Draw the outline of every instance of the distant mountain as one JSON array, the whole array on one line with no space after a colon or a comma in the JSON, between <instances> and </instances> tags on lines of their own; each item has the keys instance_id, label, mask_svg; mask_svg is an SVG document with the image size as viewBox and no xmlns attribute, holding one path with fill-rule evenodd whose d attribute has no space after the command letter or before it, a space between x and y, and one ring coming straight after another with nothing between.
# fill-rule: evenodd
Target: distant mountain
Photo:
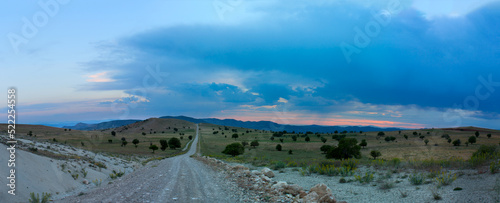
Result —
<instances>
[{"instance_id":1,"label":"distant mountain","mask_svg":"<svg viewBox=\"0 0 500 203\"><path fill-rule=\"evenodd\" d=\"M79 123L74 126L65 126L61 127L64 128L76 130L100 130L112 128L115 128L127 125L138 122L143 120L112 120L114 121L103 122L95 124L93 124Z\"/></svg>"},{"instance_id":2,"label":"distant mountain","mask_svg":"<svg viewBox=\"0 0 500 203\"><path fill-rule=\"evenodd\" d=\"M218 125L226 126L239 127L262 130L275 131L281 131L285 130L291 132L291 131L300 132L307 132L305 131L317 132L332 133L335 131L343 132L341 131L354 131L358 132L361 131L365 132L376 131L393 131L404 130L406 129L394 128L382 128L371 126L330 126L308 125L300 126L302 125L289 125L279 124L274 122L268 121L241 121L233 119L225 119L207 118L199 119L183 116L165 116L160 118L178 119L187 121L195 123L208 123Z\"/></svg>"}]
</instances>

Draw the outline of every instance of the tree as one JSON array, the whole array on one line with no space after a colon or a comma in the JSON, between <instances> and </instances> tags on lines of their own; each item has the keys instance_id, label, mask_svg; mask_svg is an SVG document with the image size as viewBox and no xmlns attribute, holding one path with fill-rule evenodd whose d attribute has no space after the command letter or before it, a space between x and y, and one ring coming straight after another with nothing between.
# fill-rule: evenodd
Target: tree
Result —
<instances>
[{"instance_id":1,"label":"tree","mask_svg":"<svg viewBox=\"0 0 500 203\"><path fill-rule=\"evenodd\" d=\"M122 145L123 147L127 145L128 143L125 139L123 142L122 140Z\"/></svg>"},{"instance_id":2,"label":"tree","mask_svg":"<svg viewBox=\"0 0 500 203\"><path fill-rule=\"evenodd\" d=\"M244 147L248 145L249 143L246 141L242 141L241 143Z\"/></svg>"},{"instance_id":3,"label":"tree","mask_svg":"<svg viewBox=\"0 0 500 203\"><path fill-rule=\"evenodd\" d=\"M324 152L322 153L325 154L333 147L329 145L323 145L322 147L321 145L320 151Z\"/></svg>"},{"instance_id":4,"label":"tree","mask_svg":"<svg viewBox=\"0 0 500 203\"><path fill-rule=\"evenodd\" d=\"M297 141L297 136L294 135L293 137L292 135L292 139L293 141Z\"/></svg>"},{"instance_id":5,"label":"tree","mask_svg":"<svg viewBox=\"0 0 500 203\"><path fill-rule=\"evenodd\" d=\"M232 136L232 138L237 139L238 138L238 134L236 133L235 132Z\"/></svg>"},{"instance_id":6,"label":"tree","mask_svg":"<svg viewBox=\"0 0 500 203\"><path fill-rule=\"evenodd\" d=\"M414 136L418 135L418 134L415 130L413 133Z\"/></svg>"},{"instance_id":7,"label":"tree","mask_svg":"<svg viewBox=\"0 0 500 203\"><path fill-rule=\"evenodd\" d=\"M381 156L381 152L376 150L372 150L370 153L371 157L372 156L375 160L376 158Z\"/></svg>"},{"instance_id":8,"label":"tree","mask_svg":"<svg viewBox=\"0 0 500 203\"><path fill-rule=\"evenodd\" d=\"M391 141L395 141L396 139L396 137L392 136L390 138Z\"/></svg>"},{"instance_id":9,"label":"tree","mask_svg":"<svg viewBox=\"0 0 500 203\"><path fill-rule=\"evenodd\" d=\"M279 144L277 145L276 146L276 150L278 151L282 151L282 146L283 145Z\"/></svg>"},{"instance_id":10,"label":"tree","mask_svg":"<svg viewBox=\"0 0 500 203\"><path fill-rule=\"evenodd\" d=\"M383 132L378 132L377 136L385 136L385 133Z\"/></svg>"},{"instance_id":11,"label":"tree","mask_svg":"<svg viewBox=\"0 0 500 203\"><path fill-rule=\"evenodd\" d=\"M327 139L323 137L321 137L321 141L324 143L326 143Z\"/></svg>"},{"instance_id":12,"label":"tree","mask_svg":"<svg viewBox=\"0 0 500 203\"><path fill-rule=\"evenodd\" d=\"M359 145L363 148L365 148L367 146L367 142L366 139L363 139Z\"/></svg>"},{"instance_id":13,"label":"tree","mask_svg":"<svg viewBox=\"0 0 500 203\"><path fill-rule=\"evenodd\" d=\"M289 150L288 153L290 155L294 154L293 153L292 150Z\"/></svg>"},{"instance_id":14,"label":"tree","mask_svg":"<svg viewBox=\"0 0 500 203\"><path fill-rule=\"evenodd\" d=\"M308 135L305 139L306 142L309 142L310 140L309 136Z\"/></svg>"},{"instance_id":15,"label":"tree","mask_svg":"<svg viewBox=\"0 0 500 203\"><path fill-rule=\"evenodd\" d=\"M161 150L164 151L168 148L168 144L167 140L162 139L159 141L161 146Z\"/></svg>"},{"instance_id":16,"label":"tree","mask_svg":"<svg viewBox=\"0 0 500 203\"><path fill-rule=\"evenodd\" d=\"M455 140L451 143L455 146L460 146L461 143L460 139L456 139L458 140Z\"/></svg>"},{"instance_id":17,"label":"tree","mask_svg":"<svg viewBox=\"0 0 500 203\"><path fill-rule=\"evenodd\" d=\"M256 140L255 140L251 142L250 145L251 146L255 148L257 146L259 146L259 142Z\"/></svg>"},{"instance_id":18,"label":"tree","mask_svg":"<svg viewBox=\"0 0 500 203\"><path fill-rule=\"evenodd\" d=\"M275 138L274 137L273 135L270 139L271 139L273 142Z\"/></svg>"},{"instance_id":19,"label":"tree","mask_svg":"<svg viewBox=\"0 0 500 203\"><path fill-rule=\"evenodd\" d=\"M181 143L179 139L177 138L171 138L170 140L169 138L168 144L171 149L181 148L179 147L181 147Z\"/></svg>"},{"instance_id":20,"label":"tree","mask_svg":"<svg viewBox=\"0 0 500 203\"><path fill-rule=\"evenodd\" d=\"M399 134L401 134L401 130L399 130Z\"/></svg>"},{"instance_id":21,"label":"tree","mask_svg":"<svg viewBox=\"0 0 500 203\"><path fill-rule=\"evenodd\" d=\"M336 130L333 132L336 134L338 134L338 131Z\"/></svg>"},{"instance_id":22,"label":"tree","mask_svg":"<svg viewBox=\"0 0 500 203\"><path fill-rule=\"evenodd\" d=\"M126 138L124 137L121 138L122 141L126 141Z\"/></svg>"},{"instance_id":23,"label":"tree","mask_svg":"<svg viewBox=\"0 0 500 203\"><path fill-rule=\"evenodd\" d=\"M427 145L429 141L430 140L426 139L424 140L425 144L426 145Z\"/></svg>"},{"instance_id":24,"label":"tree","mask_svg":"<svg viewBox=\"0 0 500 203\"><path fill-rule=\"evenodd\" d=\"M360 158L362 156L361 155L360 151L361 147L357 145L357 140L354 138L345 138L340 140L338 146L336 147L332 147L332 149L330 149L326 155L326 158L331 159L329 158L342 159L346 159L354 157L356 158Z\"/></svg>"},{"instance_id":25,"label":"tree","mask_svg":"<svg viewBox=\"0 0 500 203\"><path fill-rule=\"evenodd\" d=\"M404 135L402 136L407 140L408 140L408 136L406 134Z\"/></svg>"},{"instance_id":26,"label":"tree","mask_svg":"<svg viewBox=\"0 0 500 203\"><path fill-rule=\"evenodd\" d=\"M145 136L147 134L144 132L142 132L142 135Z\"/></svg>"},{"instance_id":27,"label":"tree","mask_svg":"<svg viewBox=\"0 0 500 203\"><path fill-rule=\"evenodd\" d=\"M112 136L116 136L116 132L114 131L112 131L111 134Z\"/></svg>"},{"instance_id":28,"label":"tree","mask_svg":"<svg viewBox=\"0 0 500 203\"><path fill-rule=\"evenodd\" d=\"M480 134L477 130L475 133L476 138L477 136L478 138Z\"/></svg>"},{"instance_id":29,"label":"tree","mask_svg":"<svg viewBox=\"0 0 500 203\"><path fill-rule=\"evenodd\" d=\"M108 143L112 143L112 140L110 139L108 139Z\"/></svg>"},{"instance_id":30,"label":"tree","mask_svg":"<svg viewBox=\"0 0 500 203\"><path fill-rule=\"evenodd\" d=\"M285 140L281 138L279 139L281 143L285 142L283 141Z\"/></svg>"},{"instance_id":31,"label":"tree","mask_svg":"<svg viewBox=\"0 0 500 203\"><path fill-rule=\"evenodd\" d=\"M447 142L450 143L452 142L452 139L450 138L448 138Z\"/></svg>"},{"instance_id":32,"label":"tree","mask_svg":"<svg viewBox=\"0 0 500 203\"><path fill-rule=\"evenodd\" d=\"M227 154L233 156L233 157L244 153L244 146L239 143L233 143L228 145L227 145L222 153Z\"/></svg>"},{"instance_id":33,"label":"tree","mask_svg":"<svg viewBox=\"0 0 500 203\"><path fill-rule=\"evenodd\" d=\"M187 137L190 139L188 140L192 140L193 136L191 135Z\"/></svg>"},{"instance_id":34,"label":"tree","mask_svg":"<svg viewBox=\"0 0 500 203\"><path fill-rule=\"evenodd\" d=\"M391 138L390 137L386 137L383 139L387 142L391 141Z\"/></svg>"},{"instance_id":35,"label":"tree","mask_svg":"<svg viewBox=\"0 0 500 203\"><path fill-rule=\"evenodd\" d=\"M158 149L158 146L156 145L150 145L149 148L150 149L153 151L154 154L154 151Z\"/></svg>"},{"instance_id":36,"label":"tree","mask_svg":"<svg viewBox=\"0 0 500 203\"><path fill-rule=\"evenodd\" d=\"M470 136L468 140L469 143L472 144L476 143L476 137L472 136Z\"/></svg>"},{"instance_id":37,"label":"tree","mask_svg":"<svg viewBox=\"0 0 500 203\"><path fill-rule=\"evenodd\" d=\"M137 143L138 145L139 141L138 139L134 139L132 142L135 146L137 149Z\"/></svg>"},{"instance_id":38,"label":"tree","mask_svg":"<svg viewBox=\"0 0 500 203\"><path fill-rule=\"evenodd\" d=\"M467 140L465 143L466 147L468 147L469 143Z\"/></svg>"},{"instance_id":39,"label":"tree","mask_svg":"<svg viewBox=\"0 0 500 203\"><path fill-rule=\"evenodd\" d=\"M491 138L491 133L487 134L487 137L490 138Z\"/></svg>"}]
</instances>

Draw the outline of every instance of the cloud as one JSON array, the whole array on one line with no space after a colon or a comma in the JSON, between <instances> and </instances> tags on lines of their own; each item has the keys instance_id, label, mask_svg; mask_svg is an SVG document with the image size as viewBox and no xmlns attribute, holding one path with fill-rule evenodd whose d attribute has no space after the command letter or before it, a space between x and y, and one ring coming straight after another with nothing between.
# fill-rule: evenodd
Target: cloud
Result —
<instances>
[{"instance_id":1,"label":"cloud","mask_svg":"<svg viewBox=\"0 0 500 203\"><path fill-rule=\"evenodd\" d=\"M113 82L116 80L111 79L109 75L107 74L110 72L105 72L107 71L103 72L102 72L87 76L89 78L85 81L90 82L102 83L105 82Z\"/></svg>"}]
</instances>

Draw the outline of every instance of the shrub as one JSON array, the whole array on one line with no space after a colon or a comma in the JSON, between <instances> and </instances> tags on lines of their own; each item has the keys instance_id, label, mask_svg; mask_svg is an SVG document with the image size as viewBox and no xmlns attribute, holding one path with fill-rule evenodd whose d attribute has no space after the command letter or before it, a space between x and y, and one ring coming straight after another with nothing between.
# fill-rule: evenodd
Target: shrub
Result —
<instances>
[{"instance_id":1,"label":"shrub","mask_svg":"<svg viewBox=\"0 0 500 203\"><path fill-rule=\"evenodd\" d=\"M436 191L438 190L431 190L432 195L435 201L436 200L441 200L442 198L438 192Z\"/></svg>"},{"instance_id":2,"label":"shrub","mask_svg":"<svg viewBox=\"0 0 500 203\"><path fill-rule=\"evenodd\" d=\"M490 172L493 174L497 172L500 168L500 160L496 161L492 161L490 164Z\"/></svg>"},{"instance_id":3,"label":"shrub","mask_svg":"<svg viewBox=\"0 0 500 203\"><path fill-rule=\"evenodd\" d=\"M324 153L322 154L325 154L333 147L329 145L324 145L319 149Z\"/></svg>"},{"instance_id":4,"label":"shrub","mask_svg":"<svg viewBox=\"0 0 500 203\"><path fill-rule=\"evenodd\" d=\"M255 148L255 147L259 146L259 142L256 140L255 140L251 142L250 145L251 146Z\"/></svg>"},{"instance_id":5,"label":"shrub","mask_svg":"<svg viewBox=\"0 0 500 203\"><path fill-rule=\"evenodd\" d=\"M340 139L338 147L332 147L328 152L325 157L329 159L331 158L340 159L356 158L360 158L361 156L360 150L361 146L357 145L357 140L354 138L345 138L341 140Z\"/></svg>"},{"instance_id":6,"label":"shrub","mask_svg":"<svg viewBox=\"0 0 500 203\"><path fill-rule=\"evenodd\" d=\"M327 139L323 137L321 137L321 141L324 143L326 143Z\"/></svg>"},{"instance_id":7,"label":"shrub","mask_svg":"<svg viewBox=\"0 0 500 203\"><path fill-rule=\"evenodd\" d=\"M286 167L286 164L283 162L279 161L275 163L274 166L274 170L278 170Z\"/></svg>"},{"instance_id":8,"label":"shrub","mask_svg":"<svg viewBox=\"0 0 500 203\"><path fill-rule=\"evenodd\" d=\"M134 139L132 142L135 146L137 149L137 144L139 144L139 140L138 139Z\"/></svg>"},{"instance_id":9,"label":"shrub","mask_svg":"<svg viewBox=\"0 0 500 203\"><path fill-rule=\"evenodd\" d=\"M72 174L73 179L76 180L78 179L79 175L80 174Z\"/></svg>"},{"instance_id":10,"label":"shrub","mask_svg":"<svg viewBox=\"0 0 500 203\"><path fill-rule=\"evenodd\" d=\"M277 151L281 151L282 149L282 147L279 143L277 146L276 144L276 149Z\"/></svg>"},{"instance_id":11,"label":"shrub","mask_svg":"<svg viewBox=\"0 0 500 203\"><path fill-rule=\"evenodd\" d=\"M366 139L363 139L359 145L363 148L365 148L367 146L367 142Z\"/></svg>"},{"instance_id":12,"label":"shrub","mask_svg":"<svg viewBox=\"0 0 500 203\"><path fill-rule=\"evenodd\" d=\"M394 183L389 181L384 181L379 187L379 189L386 190L390 189L394 187Z\"/></svg>"},{"instance_id":13,"label":"shrub","mask_svg":"<svg viewBox=\"0 0 500 203\"><path fill-rule=\"evenodd\" d=\"M84 178L86 178L86 177L88 173L89 172L84 169L86 168L82 168L81 171L83 175Z\"/></svg>"},{"instance_id":14,"label":"shrub","mask_svg":"<svg viewBox=\"0 0 500 203\"><path fill-rule=\"evenodd\" d=\"M411 184L416 185L420 185L424 183L425 179L425 175L421 173L417 173L419 174L412 174L409 176L409 180Z\"/></svg>"},{"instance_id":15,"label":"shrub","mask_svg":"<svg viewBox=\"0 0 500 203\"><path fill-rule=\"evenodd\" d=\"M381 156L381 152L376 150L374 150L370 152L370 155L375 159L380 156Z\"/></svg>"},{"instance_id":16,"label":"shrub","mask_svg":"<svg viewBox=\"0 0 500 203\"><path fill-rule=\"evenodd\" d=\"M293 153L292 149L291 151L290 149L288 152L289 155L292 155Z\"/></svg>"},{"instance_id":17,"label":"shrub","mask_svg":"<svg viewBox=\"0 0 500 203\"><path fill-rule=\"evenodd\" d=\"M440 173L436 179L435 179L438 184L438 186L447 185L451 184L457 178L456 174L451 175L451 173L449 172L444 172Z\"/></svg>"},{"instance_id":18,"label":"shrub","mask_svg":"<svg viewBox=\"0 0 500 203\"><path fill-rule=\"evenodd\" d=\"M487 134L487 137L490 138L491 138L491 133Z\"/></svg>"},{"instance_id":19,"label":"shrub","mask_svg":"<svg viewBox=\"0 0 500 203\"><path fill-rule=\"evenodd\" d=\"M32 203L48 203L50 201L51 193L47 193L43 192L42 194L42 198L40 200L40 197L38 193L37 193L35 197L35 193L31 192L30 195L30 197L29 202Z\"/></svg>"},{"instance_id":20,"label":"shrub","mask_svg":"<svg viewBox=\"0 0 500 203\"><path fill-rule=\"evenodd\" d=\"M305 139L306 142L309 142L310 140L309 136L308 135Z\"/></svg>"},{"instance_id":21,"label":"shrub","mask_svg":"<svg viewBox=\"0 0 500 203\"><path fill-rule=\"evenodd\" d=\"M429 141L430 140L426 139L424 141L425 145L427 145Z\"/></svg>"},{"instance_id":22,"label":"shrub","mask_svg":"<svg viewBox=\"0 0 500 203\"><path fill-rule=\"evenodd\" d=\"M236 133L235 132L232 136L232 138L237 139L238 138L238 134Z\"/></svg>"},{"instance_id":23,"label":"shrub","mask_svg":"<svg viewBox=\"0 0 500 203\"><path fill-rule=\"evenodd\" d=\"M372 180L373 182L374 177L374 173L369 171L367 172L366 172L364 176L360 176L356 175L354 176L356 180L357 181L363 184L370 183Z\"/></svg>"},{"instance_id":24,"label":"shrub","mask_svg":"<svg viewBox=\"0 0 500 203\"><path fill-rule=\"evenodd\" d=\"M386 137L383 139L387 142L391 141L391 138L390 137Z\"/></svg>"},{"instance_id":25,"label":"shrub","mask_svg":"<svg viewBox=\"0 0 500 203\"><path fill-rule=\"evenodd\" d=\"M477 130L475 133L476 138L477 136L478 138L480 134Z\"/></svg>"},{"instance_id":26,"label":"shrub","mask_svg":"<svg viewBox=\"0 0 500 203\"><path fill-rule=\"evenodd\" d=\"M170 140L169 138L168 144L171 149L181 148L179 147L181 147L181 143L179 139L177 138L171 138Z\"/></svg>"},{"instance_id":27,"label":"shrub","mask_svg":"<svg viewBox=\"0 0 500 203\"><path fill-rule=\"evenodd\" d=\"M339 183L347 183L346 179L342 177L342 178L339 179Z\"/></svg>"},{"instance_id":28,"label":"shrub","mask_svg":"<svg viewBox=\"0 0 500 203\"><path fill-rule=\"evenodd\" d=\"M460 146L461 142L460 139L455 139L457 140L454 140L452 144L455 146Z\"/></svg>"},{"instance_id":29,"label":"shrub","mask_svg":"<svg viewBox=\"0 0 500 203\"><path fill-rule=\"evenodd\" d=\"M405 133L404 137L407 141L408 137Z\"/></svg>"},{"instance_id":30,"label":"shrub","mask_svg":"<svg viewBox=\"0 0 500 203\"><path fill-rule=\"evenodd\" d=\"M244 146L239 143L233 143L228 145L227 145L224 151L222 151L222 153L230 155L234 157L236 156L244 153Z\"/></svg>"},{"instance_id":31,"label":"shrub","mask_svg":"<svg viewBox=\"0 0 500 203\"><path fill-rule=\"evenodd\" d=\"M287 167L296 167L299 165L294 161L290 161L289 163L288 161Z\"/></svg>"},{"instance_id":32,"label":"shrub","mask_svg":"<svg viewBox=\"0 0 500 203\"><path fill-rule=\"evenodd\" d=\"M297 136L294 135L293 137L292 135L292 139L293 141L297 141Z\"/></svg>"},{"instance_id":33,"label":"shrub","mask_svg":"<svg viewBox=\"0 0 500 203\"><path fill-rule=\"evenodd\" d=\"M191 135L187 137L189 138L187 139L192 140L193 136Z\"/></svg>"},{"instance_id":34,"label":"shrub","mask_svg":"<svg viewBox=\"0 0 500 203\"><path fill-rule=\"evenodd\" d=\"M164 151L168 148L168 144L167 140L162 139L159 141L161 146L161 150Z\"/></svg>"},{"instance_id":35,"label":"shrub","mask_svg":"<svg viewBox=\"0 0 500 203\"><path fill-rule=\"evenodd\" d=\"M468 138L468 142L471 144L477 143L476 142L476 137L475 136L471 136Z\"/></svg>"},{"instance_id":36,"label":"shrub","mask_svg":"<svg viewBox=\"0 0 500 203\"><path fill-rule=\"evenodd\" d=\"M158 150L158 146L153 144L154 145L150 145L149 148L150 150L151 148L152 152L153 154L155 150Z\"/></svg>"},{"instance_id":37,"label":"shrub","mask_svg":"<svg viewBox=\"0 0 500 203\"><path fill-rule=\"evenodd\" d=\"M383 132L378 132L377 136L385 136L385 133Z\"/></svg>"},{"instance_id":38,"label":"shrub","mask_svg":"<svg viewBox=\"0 0 500 203\"><path fill-rule=\"evenodd\" d=\"M246 141L244 141L240 143L244 146L244 147L248 145L248 142Z\"/></svg>"}]
</instances>

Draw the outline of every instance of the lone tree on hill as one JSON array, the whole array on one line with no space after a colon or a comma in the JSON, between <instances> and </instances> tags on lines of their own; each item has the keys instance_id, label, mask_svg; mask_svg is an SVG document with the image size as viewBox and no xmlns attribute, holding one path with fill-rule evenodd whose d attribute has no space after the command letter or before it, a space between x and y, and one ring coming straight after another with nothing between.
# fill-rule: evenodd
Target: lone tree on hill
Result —
<instances>
[{"instance_id":1,"label":"lone tree on hill","mask_svg":"<svg viewBox=\"0 0 500 203\"><path fill-rule=\"evenodd\" d=\"M239 143L233 143L228 145L227 145L222 153L227 154L233 156L233 157L244 153L244 146Z\"/></svg>"},{"instance_id":2,"label":"lone tree on hill","mask_svg":"<svg viewBox=\"0 0 500 203\"><path fill-rule=\"evenodd\" d=\"M255 140L251 142L250 145L251 146L255 148L257 146L259 146L259 142L256 140Z\"/></svg>"},{"instance_id":3,"label":"lone tree on hill","mask_svg":"<svg viewBox=\"0 0 500 203\"><path fill-rule=\"evenodd\" d=\"M381 156L381 152L376 150L374 150L370 152L370 154L375 160L376 158Z\"/></svg>"},{"instance_id":4,"label":"lone tree on hill","mask_svg":"<svg viewBox=\"0 0 500 203\"><path fill-rule=\"evenodd\" d=\"M279 143L276 147L277 152L278 151L282 151L282 145L280 144Z\"/></svg>"},{"instance_id":5,"label":"lone tree on hill","mask_svg":"<svg viewBox=\"0 0 500 203\"><path fill-rule=\"evenodd\" d=\"M168 144L171 149L181 148L179 147L181 147L181 143L179 139L177 138L171 138L170 140L169 138Z\"/></svg>"},{"instance_id":6,"label":"lone tree on hill","mask_svg":"<svg viewBox=\"0 0 500 203\"><path fill-rule=\"evenodd\" d=\"M468 140L469 143L472 144L476 143L476 137L472 136L470 136Z\"/></svg>"},{"instance_id":7,"label":"lone tree on hill","mask_svg":"<svg viewBox=\"0 0 500 203\"><path fill-rule=\"evenodd\" d=\"M329 158L340 159L346 159L355 157L356 158L361 158L361 154L360 151L361 147L357 144L357 140L354 138L345 138L340 140L338 146L336 147L332 147L332 149L330 149L326 155L326 158L331 159Z\"/></svg>"},{"instance_id":8,"label":"lone tree on hill","mask_svg":"<svg viewBox=\"0 0 500 203\"><path fill-rule=\"evenodd\" d=\"M162 139L159 141L161 146L161 150L164 151L168 148L168 144L167 140Z\"/></svg>"},{"instance_id":9,"label":"lone tree on hill","mask_svg":"<svg viewBox=\"0 0 500 203\"><path fill-rule=\"evenodd\" d=\"M363 139L359 145L363 148L365 148L367 146L367 142L366 139Z\"/></svg>"},{"instance_id":10,"label":"lone tree on hill","mask_svg":"<svg viewBox=\"0 0 500 203\"><path fill-rule=\"evenodd\" d=\"M135 146L137 149L137 143L138 145L139 141L138 139L134 139L132 142Z\"/></svg>"},{"instance_id":11,"label":"lone tree on hill","mask_svg":"<svg viewBox=\"0 0 500 203\"><path fill-rule=\"evenodd\" d=\"M151 145L150 147L149 145L149 150L150 148L153 152L154 154L154 151L158 149L159 148L155 145Z\"/></svg>"}]
</instances>

